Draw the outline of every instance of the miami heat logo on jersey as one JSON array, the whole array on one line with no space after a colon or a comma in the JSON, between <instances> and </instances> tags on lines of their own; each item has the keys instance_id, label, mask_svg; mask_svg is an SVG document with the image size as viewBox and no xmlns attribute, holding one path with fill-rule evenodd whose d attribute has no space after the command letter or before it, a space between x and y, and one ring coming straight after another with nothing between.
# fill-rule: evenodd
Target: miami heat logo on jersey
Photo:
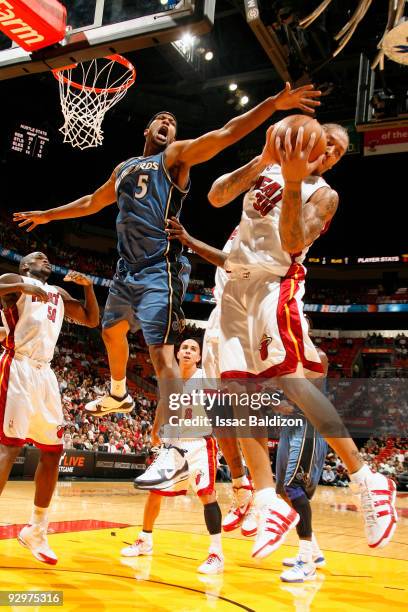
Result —
<instances>
[{"instance_id":1,"label":"miami heat logo on jersey","mask_svg":"<svg viewBox=\"0 0 408 612\"><path fill-rule=\"evenodd\" d=\"M259 349L261 360L264 361L267 359L268 355L268 347L271 342L272 342L272 338L271 337L266 335L267 334L263 334L260 344Z\"/></svg>"},{"instance_id":2,"label":"miami heat logo on jersey","mask_svg":"<svg viewBox=\"0 0 408 612\"><path fill-rule=\"evenodd\" d=\"M276 206L278 202L282 200L283 194L283 187L271 178L261 175L258 179L254 187L255 200L253 204L254 209L259 212L261 216L265 216Z\"/></svg>"}]
</instances>

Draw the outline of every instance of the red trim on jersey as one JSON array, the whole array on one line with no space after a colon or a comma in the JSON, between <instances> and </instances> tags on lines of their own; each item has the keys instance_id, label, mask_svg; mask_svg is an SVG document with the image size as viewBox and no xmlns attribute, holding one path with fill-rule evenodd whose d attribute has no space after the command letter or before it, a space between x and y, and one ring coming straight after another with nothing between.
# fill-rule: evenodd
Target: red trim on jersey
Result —
<instances>
[{"instance_id":1,"label":"red trim on jersey","mask_svg":"<svg viewBox=\"0 0 408 612\"><path fill-rule=\"evenodd\" d=\"M10 369L14 354L14 350L10 350L4 352L0 362L0 443L11 446L23 446L24 441L14 438L8 438L4 433L3 424L4 426L5 409L7 398L8 386L10 373Z\"/></svg>"},{"instance_id":2,"label":"red trim on jersey","mask_svg":"<svg viewBox=\"0 0 408 612\"><path fill-rule=\"evenodd\" d=\"M197 496L210 495L214 491L215 485L216 476L217 468L217 444L215 438L212 436L205 436L208 463L209 471L209 484L204 488L197 490Z\"/></svg>"},{"instance_id":3,"label":"red trim on jersey","mask_svg":"<svg viewBox=\"0 0 408 612\"><path fill-rule=\"evenodd\" d=\"M14 334L17 323L19 318L18 309L16 304L7 308L3 309L4 316L5 316L9 331L4 342L5 349L9 351L14 351L15 347Z\"/></svg>"}]
</instances>

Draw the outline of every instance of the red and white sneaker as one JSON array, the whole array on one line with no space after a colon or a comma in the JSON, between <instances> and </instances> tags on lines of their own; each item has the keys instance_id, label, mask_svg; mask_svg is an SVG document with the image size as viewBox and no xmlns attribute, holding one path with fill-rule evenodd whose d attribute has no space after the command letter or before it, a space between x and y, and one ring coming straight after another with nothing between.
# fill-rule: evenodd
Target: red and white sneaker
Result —
<instances>
[{"instance_id":1,"label":"red and white sneaker","mask_svg":"<svg viewBox=\"0 0 408 612\"><path fill-rule=\"evenodd\" d=\"M52 565L57 564L58 559L54 552L49 548L47 537L47 527L39 525L26 525L20 532L17 537L18 542L23 546L31 551L34 557L41 562Z\"/></svg>"},{"instance_id":2,"label":"red and white sneaker","mask_svg":"<svg viewBox=\"0 0 408 612\"><path fill-rule=\"evenodd\" d=\"M392 538L395 530L398 518L395 506L396 492L396 486L394 481L379 473L374 473L370 470L364 480L357 485L353 485L353 488L358 488L358 492L360 496L362 510L365 522L365 531L369 547L376 548L381 548L387 545Z\"/></svg>"},{"instance_id":3,"label":"red and white sneaker","mask_svg":"<svg viewBox=\"0 0 408 612\"><path fill-rule=\"evenodd\" d=\"M250 537L256 535L257 531L257 521L255 505L256 504L252 503L251 507L245 516L242 522L241 527L241 532L243 536Z\"/></svg>"},{"instance_id":4,"label":"red and white sneaker","mask_svg":"<svg viewBox=\"0 0 408 612\"><path fill-rule=\"evenodd\" d=\"M284 541L289 531L296 526L300 518L297 512L290 507L283 499L276 497L272 503L261 508L257 509L257 521L258 525L257 534L252 553L252 557L260 559L266 557L279 548Z\"/></svg>"},{"instance_id":5,"label":"red and white sneaker","mask_svg":"<svg viewBox=\"0 0 408 612\"><path fill-rule=\"evenodd\" d=\"M224 561L223 557L213 552L210 552L206 561L202 563L199 567L197 571L202 574L210 575L221 574L224 570Z\"/></svg>"},{"instance_id":6,"label":"red and white sneaker","mask_svg":"<svg viewBox=\"0 0 408 612\"><path fill-rule=\"evenodd\" d=\"M121 555L128 557L135 557L145 555L151 556L153 553L153 547L152 540L146 540L141 533L133 544L128 546L121 549Z\"/></svg>"},{"instance_id":7,"label":"red and white sneaker","mask_svg":"<svg viewBox=\"0 0 408 612\"><path fill-rule=\"evenodd\" d=\"M251 485L244 485L240 487L233 487L234 500L232 505L226 516L224 518L222 524L223 530L227 532L234 530L239 527L250 509L253 501L253 489Z\"/></svg>"}]
</instances>

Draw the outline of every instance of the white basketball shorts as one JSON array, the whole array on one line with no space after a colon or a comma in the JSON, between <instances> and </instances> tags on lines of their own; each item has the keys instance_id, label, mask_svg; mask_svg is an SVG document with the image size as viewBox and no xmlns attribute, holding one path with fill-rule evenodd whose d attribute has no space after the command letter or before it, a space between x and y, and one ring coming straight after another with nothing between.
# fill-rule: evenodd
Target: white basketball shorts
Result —
<instances>
[{"instance_id":1,"label":"white basketball shorts","mask_svg":"<svg viewBox=\"0 0 408 612\"><path fill-rule=\"evenodd\" d=\"M58 452L62 449L63 417L60 394L57 379L49 364L37 362L25 357L5 351L0 358L0 443L11 446L22 446L27 442L32 442L42 450Z\"/></svg>"},{"instance_id":2,"label":"white basketball shorts","mask_svg":"<svg viewBox=\"0 0 408 612\"><path fill-rule=\"evenodd\" d=\"M198 496L211 494L215 489L215 485L217 469L217 455L218 449L216 441L212 435L200 438L192 439L168 439L167 442L186 451L184 456L187 461L189 470L189 478L186 485L186 488L179 491L165 491L153 490L153 493L164 496L175 496L187 494L189 485Z\"/></svg>"},{"instance_id":3,"label":"white basketball shorts","mask_svg":"<svg viewBox=\"0 0 408 612\"><path fill-rule=\"evenodd\" d=\"M220 366L222 378L235 378L258 377L272 378L295 372L300 361L307 373L317 375L323 373L323 368L317 351L308 334L308 323L303 314L304 277L305 269L299 264L293 264L285 277L281 278L261 270L249 274L247 278L235 278L227 282L222 296L220 330Z\"/></svg>"}]
</instances>

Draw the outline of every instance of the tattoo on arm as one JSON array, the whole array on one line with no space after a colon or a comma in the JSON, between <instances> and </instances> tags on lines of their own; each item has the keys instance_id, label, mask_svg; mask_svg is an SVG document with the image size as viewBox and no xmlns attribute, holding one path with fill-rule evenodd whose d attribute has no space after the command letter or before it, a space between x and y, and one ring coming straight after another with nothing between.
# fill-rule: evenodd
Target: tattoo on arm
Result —
<instances>
[{"instance_id":1,"label":"tattoo on arm","mask_svg":"<svg viewBox=\"0 0 408 612\"><path fill-rule=\"evenodd\" d=\"M252 187L260 173L264 168L260 157L256 157L244 166L228 174L222 176L214 182L208 195L210 202L216 206L222 206L232 201L242 193L248 190Z\"/></svg>"}]
</instances>

